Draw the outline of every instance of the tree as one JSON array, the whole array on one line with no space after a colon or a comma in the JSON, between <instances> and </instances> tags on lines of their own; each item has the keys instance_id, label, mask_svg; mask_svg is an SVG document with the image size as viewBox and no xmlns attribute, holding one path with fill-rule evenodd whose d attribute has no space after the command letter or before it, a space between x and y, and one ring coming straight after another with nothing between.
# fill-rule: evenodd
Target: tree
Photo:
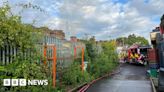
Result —
<instances>
[{"instance_id":1,"label":"tree","mask_svg":"<svg viewBox=\"0 0 164 92\"><path fill-rule=\"evenodd\" d=\"M148 45L149 44L147 39L144 39L146 38L139 36L134 35L136 34L132 34L132 35L127 36L129 37L120 37L115 40L117 40L117 44L123 46L123 44L129 45L133 45L134 43L138 43L142 45Z\"/></svg>"},{"instance_id":2,"label":"tree","mask_svg":"<svg viewBox=\"0 0 164 92\"><path fill-rule=\"evenodd\" d=\"M38 39L37 39L41 33L38 29L35 29L32 25L28 24L27 26L27 24L23 24L21 20L21 16L15 15L12 14L11 11L10 7L8 5L4 5L6 6L0 7L0 47L2 47L6 45L7 44L8 44L19 47L22 50L29 48L33 48L34 47L34 43L38 42Z\"/></svg>"}]
</instances>

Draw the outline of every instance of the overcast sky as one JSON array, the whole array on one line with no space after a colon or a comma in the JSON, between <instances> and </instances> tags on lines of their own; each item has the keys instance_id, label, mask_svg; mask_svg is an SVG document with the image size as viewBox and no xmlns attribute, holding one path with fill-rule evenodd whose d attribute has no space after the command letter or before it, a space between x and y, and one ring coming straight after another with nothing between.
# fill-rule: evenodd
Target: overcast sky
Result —
<instances>
[{"instance_id":1,"label":"overcast sky","mask_svg":"<svg viewBox=\"0 0 164 92\"><path fill-rule=\"evenodd\" d=\"M45 12L41 12L37 10L29 9L25 9L21 14L23 22L27 23L31 23L35 18L36 22L35 25L38 26L46 26L52 29L62 29L66 33L67 37L74 35L80 38L84 37L84 34L92 35L96 36L97 41L98 40L105 40L110 38L114 38L122 36L126 36L133 33L137 35L143 36L149 39L149 33L154 27L158 26L160 22L160 18L164 12L164 0L8 0L10 4L13 8L13 12L18 13L16 12L20 11L20 7L16 7L15 4L20 4L18 3L26 4L30 2L34 5L41 7L44 11ZM2 5L2 1L6 1L5 0L1 0L0 2Z\"/></svg>"}]
</instances>

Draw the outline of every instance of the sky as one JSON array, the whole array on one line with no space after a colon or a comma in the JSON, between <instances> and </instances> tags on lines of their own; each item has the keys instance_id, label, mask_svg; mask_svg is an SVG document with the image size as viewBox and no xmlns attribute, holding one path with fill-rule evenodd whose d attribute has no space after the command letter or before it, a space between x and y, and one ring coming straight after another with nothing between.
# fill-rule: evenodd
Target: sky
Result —
<instances>
[{"instance_id":1,"label":"sky","mask_svg":"<svg viewBox=\"0 0 164 92\"><path fill-rule=\"evenodd\" d=\"M22 21L25 23L33 23L34 19L35 21L34 25L38 27L45 26L50 28L51 29L62 29L66 34L66 38L69 38L69 36L77 36L78 38L82 38L86 36L87 35L96 37L96 40L104 40L111 39L119 37L127 36L130 34L135 34L139 36L142 36L148 39L149 39L149 34L155 27L159 25L160 21L160 17L164 14L164 0L8 0L10 5L11 5L13 13L17 14L19 13L22 17ZM26 8L28 9L23 9L19 6L17 5L22 4L27 4L30 3L33 5L36 5L42 9L44 11L40 11L36 9ZM7 0L1 0L0 5L2 5L2 1L3 2ZM19 12L22 11L21 13Z\"/></svg>"}]
</instances>

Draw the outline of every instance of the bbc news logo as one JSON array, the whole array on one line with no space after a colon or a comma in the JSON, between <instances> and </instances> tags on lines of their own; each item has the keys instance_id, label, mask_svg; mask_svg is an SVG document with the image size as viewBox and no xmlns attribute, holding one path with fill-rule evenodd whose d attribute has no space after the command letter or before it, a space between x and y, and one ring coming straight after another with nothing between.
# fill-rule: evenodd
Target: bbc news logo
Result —
<instances>
[{"instance_id":1,"label":"bbc news logo","mask_svg":"<svg viewBox=\"0 0 164 92\"><path fill-rule=\"evenodd\" d=\"M42 85L48 85L48 80L36 80L38 79L33 80L19 79L3 79L3 86L25 86L30 85L28 86Z\"/></svg>"}]
</instances>

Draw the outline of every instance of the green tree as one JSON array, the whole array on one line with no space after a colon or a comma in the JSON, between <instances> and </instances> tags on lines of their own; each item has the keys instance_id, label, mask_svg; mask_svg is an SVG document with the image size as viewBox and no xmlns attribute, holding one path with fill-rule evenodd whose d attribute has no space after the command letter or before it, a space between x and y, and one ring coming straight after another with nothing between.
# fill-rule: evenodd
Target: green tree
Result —
<instances>
[{"instance_id":1,"label":"green tree","mask_svg":"<svg viewBox=\"0 0 164 92\"><path fill-rule=\"evenodd\" d=\"M46 68L36 62L38 59L38 55L37 51L35 47L37 42L41 41L40 40L40 35L42 35L41 31L33 27L32 25L28 24L23 24L21 20L21 16L15 15L14 16L11 12L11 8L7 5L3 5L5 6L0 7L0 48L2 48L6 46L7 45L12 45L14 48L14 46L18 48L20 54L18 54L15 60L13 60L13 63L2 67L1 65L0 79L11 78L16 78L35 79L42 79L49 78L47 75L48 71L46 71ZM10 92L21 92L19 91L28 92L39 92L44 91L44 92L52 89L51 86L38 87L34 86L22 87L5 87L1 85L0 86L0 91L5 92L5 91ZM26 51L29 50L33 53L33 56L27 57L27 59L23 59L25 58L21 55Z\"/></svg>"},{"instance_id":2,"label":"green tree","mask_svg":"<svg viewBox=\"0 0 164 92\"><path fill-rule=\"evenodd\" d=\"M21 20L21 16L16 15L12 15L11 10L11 9L8 5L4 5L6 6L0 7L0 47L2 47L6 45L6 44L10 44L11 45L16 46L23 50L25 49L32 48L34 47L34 43L38 42L39 33L41 36L41 32L33 27L33 26L29 24L27 25L28 24L23 24Z\"/></svg>"},{"instance_id":3,"label":"green tree","mask_svg":"<svg viewBox=\"0 0 164 92\"><path fill-rule=\"evenodd\" d=\"M123 44L126 45L133 45L134 43L138 43L142 45L148 45L149 44L147 39L144 39L146 38L139 36L134 35L136 34L132 34L132 35L127 36L129 37L120 37L115 40L117 40L117 44L123 46Z\"/></svg>"},{"instance_id":4,"label":"green tree","mask_svg":"<svg viewBox=\"0 0 164 92\"><path fill-rule=\"evenodd\" d=\"M91 58L91 63L90 61L88 66L90 66L87 69L91 76L94 76L96 78L104 75L105 74L109 73L110 72L118 65L118 58L116 52L116 42L114 40L110 41L103 42L99 42L100 45L101 43L102 50L100 54L98 54L96 50L97 50L96 47L97 49L97 45L96 41L94 44L93 40L90 40L85 42L86 44L86 50L88 54L88 57Z\"/></svg>"}]
</instances>

